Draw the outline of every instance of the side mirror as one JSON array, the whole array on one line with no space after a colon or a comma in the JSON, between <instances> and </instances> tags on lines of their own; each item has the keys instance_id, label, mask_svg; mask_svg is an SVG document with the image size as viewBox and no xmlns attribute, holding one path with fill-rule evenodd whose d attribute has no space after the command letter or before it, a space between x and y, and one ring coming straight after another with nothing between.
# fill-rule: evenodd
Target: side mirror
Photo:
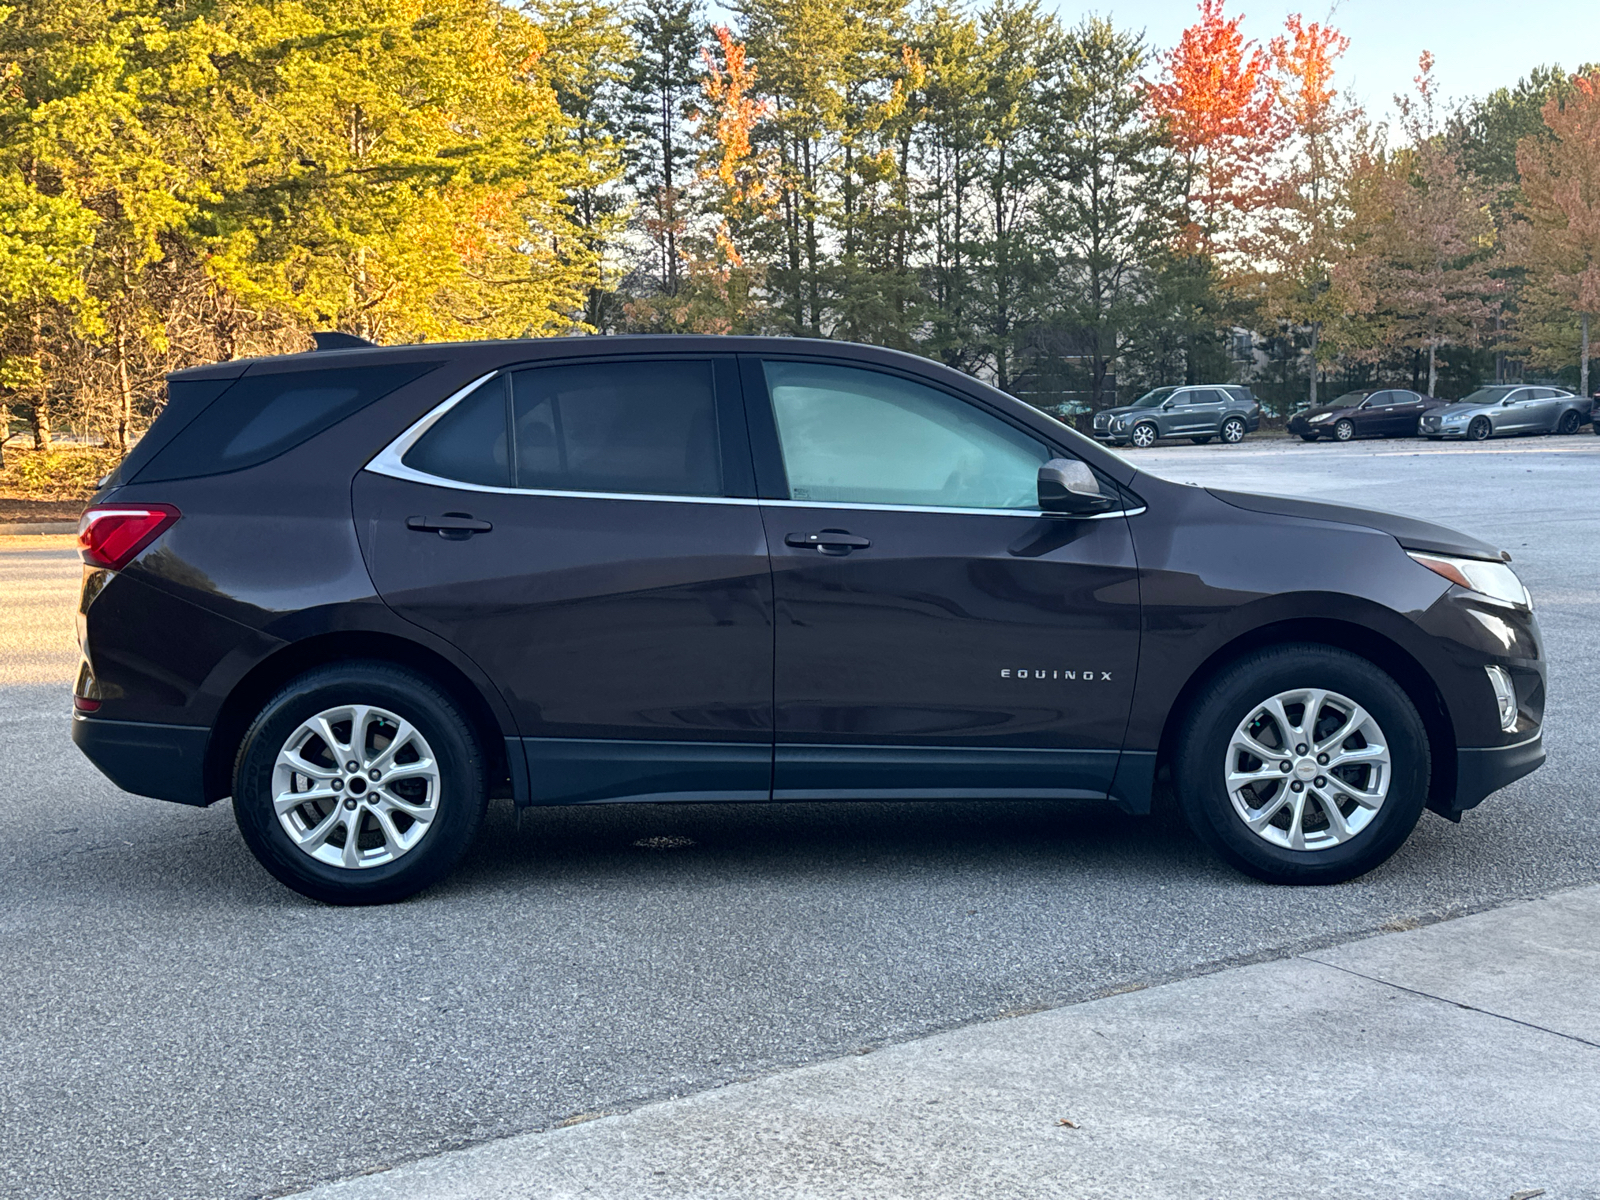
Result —
<instances>
[{"instance_id":1,"label":"side mirror","mask_svg":"<svg viewBox=\"0 0 1600 1200\"><path fill-rule=\"evenodd\" d=\"M1102 493L1094 473L1083 463L1075 459L1054 458L1039 467L1037 484L1040 509L1045 512L1081 516L1107 512L1116 507L1115 499Z\"/></svg>"}]
</instances>

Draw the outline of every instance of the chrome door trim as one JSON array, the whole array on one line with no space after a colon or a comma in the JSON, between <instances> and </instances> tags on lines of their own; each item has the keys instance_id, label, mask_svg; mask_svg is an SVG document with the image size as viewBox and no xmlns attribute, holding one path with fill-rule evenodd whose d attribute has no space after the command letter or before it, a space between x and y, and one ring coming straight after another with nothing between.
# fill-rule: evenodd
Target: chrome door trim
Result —
<instances>
[{"instance_id":1,"label":"chrome door trim","mask_svg":"<svg viewBox=\"0 0 1600 1200\"><path fill-rule=\"evenodd\" d=\"M957 515L996 515L1037 519L1045 517L1079 520L1097 520L1138 515L1146 511L1144 506L1081 517L1038 510L984 509L863 503L810 501L646 493L622 493L526 488L476 484L425 473L405 465L403 457L437 421L477 389L503 372L496 370L479 377L447 397L376 454L362 469L373 473L409 482L453 490L490 494L561 498L747 506L762 506L846 510L931 513Z\"/></svg>"}]
</instances>

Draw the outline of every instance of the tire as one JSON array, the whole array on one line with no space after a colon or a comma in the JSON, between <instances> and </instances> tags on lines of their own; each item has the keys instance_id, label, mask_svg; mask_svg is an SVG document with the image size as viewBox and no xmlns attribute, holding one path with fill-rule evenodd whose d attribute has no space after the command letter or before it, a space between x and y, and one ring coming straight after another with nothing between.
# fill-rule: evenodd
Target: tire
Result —
<instances>
[{"instance_id":1,"label":"tire","mask_svg":"<svg viewBox=\"0 0 1600 1200\"><path fill-rule=\"evenodd\" d=\"M235 764L233 802L236 821L247 844L265 868L283 884L309 898L336 905L382 904L403 899L431 885L453 868L474 839L488 805L484 756L472 729L454 702L425 677L384 662L353 661L315 669L289 683L263 707L244 737ZM278 815L274 797L303 794L306 801ZM366 710L360 743L353 733L358 708ZM336 747L312 727L322 716ZM315 777L293 770L290 760L316 772ZM383 786L372 786L372 773L381 770ZM349 820L354 819L357 841L351 846Z\"/></svg>"},{"instance_id":2,"label":"tire","mask_svg":"<svg viewBox=\"0 0 1600 1200\"><path fill-rule=\"evenodd\" d=\"M1155 425L1147 422L1143 422L1135 425L1130 435L1130 445L1139 448L1148 448L1152 446L1160 435Z\"/></svg>"},{"instance_id":3,"label":"tire","mask_svg":"<svg viewBox=\"0 0 1600 1200\"><path fill-rule=\"evenodd\" d=\"M1247 429L1245 422L1241 418L1233 417L1225 420L1221 426L1220 435L1223 442L1230 445L1240 443L1246 435Z\"/></svg>"},{"instance_id":4,"label":"tire","mask_svg":"<svg viewBox=\"0 0 1600 1200\"><path fill-rule=\"evenodd\" d=\"M1198 445L1204 445L1208 444L1213 440L1211 435L1200 437L1194 437L1190 439L1193 444Z\"/></svg>"},{"instance_id":5,"label":"tire","mask_svg":"<svg viewBox=\"0 0 1600 1200\"><path fill-rule=\"evenodd\" d=\"M1348 419L1341 419L1334 424L1333 431L1334 438L1341 442L1347 442L1354 437L1354 424Z\"/></svg>"},{"instance_id":6,"label":"tire","mask_svg":"<svg viewBox=\"0 0 1600 1200\"><path fill-rule=\"evenodd\" d=\"M1479 416L1469 424L1466 436L1468 440L1479 441L1488 439L1492 433L1492 427L1488 418Z\"/></svg>"},{"instance_id":7,"label":"tire","mask_svg":"<svg viewBox=\"0 0 1600 1200\"><path fill-rule=\"evenodd\" d=\"M1391 857L1414 829L1427 799L1431 763L1426 730L1414 705L1401 687L1371 662L1342 650L1310 642L1264 648L1234 662L1203 688L1186 713L1177 738L1174 779L1181 808L1194 833L1225 861L1255 878L1282 884L1332 884L1363 875ZM1364 756L1335 774L1321 773L1314 740L1296 740L1295 713L1304 722L1306 702L1281 697L1324 689L1329 696L1319 707L1324 748ZM1376 806L1333 793L1330 778L1356 790L1381 791ZM1338 721L1352 715L1350 706L1359 706L1368 721L1336 744ZM1248 734L1261 749L1287 751L1277 764L1239 749L1239 736ZM1331 814L1321 807L1321 795L1328 794L1347 836L1340 838ZM1280 719L1269 715L1266 706L1275 698L1291 725L1280 734ZM1230 786L1229 771L1237 771L1234 781L1259 769L1262 781ZM1247 813L1255 813L1260 833L1247 824ZM1377 761L1377 751L1387 753L1387 764ZM1282 762L1294 764L1283 774Z\"/></svg>"},{"instance_id":8,"label":"tire","mask_svg":"<svg viewBox=\"0 0 1600 1200\"><path fill-rule=\"evenodd\" d=\"M1304 442L1309 443L1314 443L1320 439L1317 434L1302 434L1299 435Z\"/></svg>"},{"instance_id":9,"label":"tire","mask_svg":"<svg viewBox=\"0 0 1600 1200\"><path fill-rule=\"evenodd\" d=\"M1569 409L1562 414L1557 423L1555 433L1564 436L1570 436L1577 433L1581 424L1581 418L1577 412Z\"/></svg>"}]
</instances>

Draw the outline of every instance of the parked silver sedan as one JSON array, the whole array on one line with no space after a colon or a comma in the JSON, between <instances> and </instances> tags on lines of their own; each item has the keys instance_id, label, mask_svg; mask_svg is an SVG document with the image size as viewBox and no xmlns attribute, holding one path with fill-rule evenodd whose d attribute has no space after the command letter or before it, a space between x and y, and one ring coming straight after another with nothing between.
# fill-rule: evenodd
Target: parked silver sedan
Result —
<instances>
[{"instance_id":1,"label":"parked silver sedan","mask_svg":"<svg viewBox=\"0 0 1600 1200\"><path fill-rule=\"evenodd\" d=\"M1479 389L1461 400L1430 409L1422 415L1417 426L1419 435L1429 439L1462 438L1473 440L1516 434L1551 433L1572 434L1591 419L1592 400L1552 387L1517 385L1496 385Z\"/></svg>"}]
</instances>

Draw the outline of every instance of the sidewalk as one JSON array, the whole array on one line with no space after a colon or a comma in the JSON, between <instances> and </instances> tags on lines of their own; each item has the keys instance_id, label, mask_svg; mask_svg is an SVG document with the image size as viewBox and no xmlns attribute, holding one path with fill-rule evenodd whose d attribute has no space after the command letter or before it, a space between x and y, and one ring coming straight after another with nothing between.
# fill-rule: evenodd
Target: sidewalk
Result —
<instances>
[{"instance_id":1,"label":"sidewalk","mask_svg":"<svg viewBox=\"0 0 1600 1200\"><path fill-rule=\"evenodd\" d=\"M553 1198L891 1197L1240 1200L1362 1197L1497 1200L1542 1192L1550 1200L1600 1198L1600 886L1424 928L966 1029L574 1125L473 1147L300 1193L309 1200L526 1200Z\"/></svg>"}]
</instances>

